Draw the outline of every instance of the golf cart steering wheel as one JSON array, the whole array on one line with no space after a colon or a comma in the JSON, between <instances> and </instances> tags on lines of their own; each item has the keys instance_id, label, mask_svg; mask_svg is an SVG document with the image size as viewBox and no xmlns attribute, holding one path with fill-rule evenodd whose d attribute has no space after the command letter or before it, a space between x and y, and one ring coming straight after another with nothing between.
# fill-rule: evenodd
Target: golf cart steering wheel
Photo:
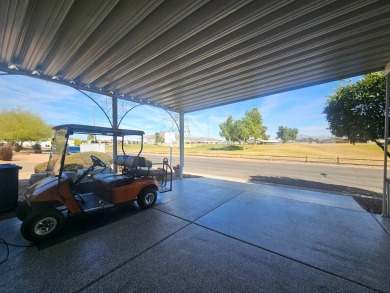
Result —
<instances>
[{"instance_id":1,"label":"golf cart steering wheel","mask_svg":"<svg viewBox=\"0 0 390 293\"><path fill-rule=\"evenodd\" d=\"M101 167L105 168L100 172L102 172L105 170L106 166L106 164L101 160L97 157L93 155L90 156L90 157L93 162L93 164L87 169L85 170L84 168L84 171L77 179L74 183L74 186L76 186L81 183L81 182L89 173L93 171L95 167Z\"/></svg>"},{"instance_id":2,"label":"golf cart steering wheel","mask_svg":"<svg viewBox=\"0 0 390 293\"><path fill-rule=\"evenodd\" d=\"M106 168L106 164L100 159L97 157L93 155L90 156L93 163L93 166L96 167L102 167Z\"/></svg>"}]
</instances>

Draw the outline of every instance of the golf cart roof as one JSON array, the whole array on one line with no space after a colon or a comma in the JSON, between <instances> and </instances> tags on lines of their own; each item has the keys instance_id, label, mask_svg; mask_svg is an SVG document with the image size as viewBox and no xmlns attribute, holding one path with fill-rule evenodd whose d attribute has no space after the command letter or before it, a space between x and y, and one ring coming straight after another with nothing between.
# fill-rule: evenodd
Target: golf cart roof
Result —
<instances>
[{"instance_id":1,"label":"golf cart roof","mask_svg":"<svg viewBox=\"0 0 390 293\"><path fill-rule=\"evenodd\" d=\"M53 129L55 130L66 129L69 134L77 133L81 134L104 135L112 136L115 135L119 136L130 135L138 135L143 136L145 132L137 130L118 129L114 131L114 129L113 128L101 127L84 125L70 124L64 124L66 125L62 125L54 126Z\"/></svg>"}]
</instances>

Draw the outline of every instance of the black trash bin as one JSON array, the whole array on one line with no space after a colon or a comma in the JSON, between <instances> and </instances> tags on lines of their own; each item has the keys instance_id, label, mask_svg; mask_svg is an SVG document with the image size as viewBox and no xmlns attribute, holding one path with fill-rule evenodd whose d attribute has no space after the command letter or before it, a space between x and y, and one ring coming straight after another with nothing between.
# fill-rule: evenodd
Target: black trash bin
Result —
<instances>
[{"instance_id":1,"label":"black trash bin","mask_svg":"<svg viewBox=\"0 0 390 293\"><path fill-rule=\"evenodd\" d=\"M0 213L10 212L16 209L18 201L18 174L20 167L14 164L0 164Z\"/></svg>"}]
</instances>

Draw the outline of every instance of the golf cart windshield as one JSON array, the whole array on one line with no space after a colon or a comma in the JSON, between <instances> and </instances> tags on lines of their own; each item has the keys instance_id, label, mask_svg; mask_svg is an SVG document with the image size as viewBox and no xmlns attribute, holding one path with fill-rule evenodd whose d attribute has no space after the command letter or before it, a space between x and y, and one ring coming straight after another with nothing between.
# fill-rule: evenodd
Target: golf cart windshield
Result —
<instances>
[{"instance_id":1,"label":"golf cart windshield","mask_svg":"<svg viewBox=\"0 0 390 293\"><path fill-rule=\"evenodd\" d=\"M47 168L48 173L53 176L61 175L63 170L62 170L65 160L65 156L69 153L67 147L68 149L68 140L69 136L76 134L100 136L108 136L110 137L115 136L121 139L122 143L122 149L124 154L125 154L123 146L125 140L125 136L138 136L140 139L140 149L138 155L139 156L142 151L143 143L143 138L144 132L136 130L129 130L121 129L113 130L112 128L89 126L83 125L69 124L52 127L55 131L54 137L52 141L52 145L51 152Z\"/></svg>"},{"instance_id":2,"label":"golf cart windshield","mask_svg":"<svg viewBox=\"0 0 390 293\"><path fill-rule=\"evenodd\" d=\"M59 174L60 170L61 162L61 158L67 145L67 129L57 129L52 140L52 142L51 151L47 168L47 172L52 176L55 176Z\"/></svg>"}]
</instances>

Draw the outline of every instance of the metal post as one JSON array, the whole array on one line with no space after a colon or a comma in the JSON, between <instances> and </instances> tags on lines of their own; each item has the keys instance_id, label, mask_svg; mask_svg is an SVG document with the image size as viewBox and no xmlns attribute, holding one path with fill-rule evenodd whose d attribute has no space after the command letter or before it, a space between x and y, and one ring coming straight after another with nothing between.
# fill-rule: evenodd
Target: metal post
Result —
<instances>
[{"instance_id":1,"label":"metal post","mask_svg":"<svg viewBox=\"0 0 390 293\"><path fill-rule=\"evenodd\" d=\"M172 165L172 157L173 141L177 142L176 141L176 140L173 130L173 120L172 123L169 135L170 137L169 141L170 147L170 156L169 163L171 167Z\"/></svg>"},{"instance_id":2,"label":"metal post","mask_svg":"<svg viewBox=\"0 0 390 293\"><path fill-rule=\"evenodd\" d=\"M112 114L113 128L115 132L118 128L118 106L117 99L116 97L112 97ZM113 159L115 159L117 155L117 137L115 134L113 137ZM117 171L117 165L114 164L113 167L115 174Z\"/></svg>"},{"instance_id":3,"label":"metal post","mask_svg":"<svg viewBox=\"0 0 390 293\"><path fill-rule=\"evenodd\" d=\"M184 162L184 113L180 113L179 118L180 127L179 131L180 135L180 167L181 165L180 172L180 180L184 179L183 178Z\"/></svg>"},{"instance_id":4,"label":"metal post","mask_svg":"<svg viewBox=\"0 0 390 293\"><path fill-rule=\"evenodd\" d=\"M386 80L386 92L385 115L385 121L384 144L384 160L383 191L382 214L382 216L387 217L389 217L389 192L387 186L387 170L388 160L387 156L388 150L388 146L389 118L389 106L390 100L389 102L390 97L389 88L389 79L390 65L390 61L385 67L384 74L385 72Z\"/></svg>"}]
</instances>

